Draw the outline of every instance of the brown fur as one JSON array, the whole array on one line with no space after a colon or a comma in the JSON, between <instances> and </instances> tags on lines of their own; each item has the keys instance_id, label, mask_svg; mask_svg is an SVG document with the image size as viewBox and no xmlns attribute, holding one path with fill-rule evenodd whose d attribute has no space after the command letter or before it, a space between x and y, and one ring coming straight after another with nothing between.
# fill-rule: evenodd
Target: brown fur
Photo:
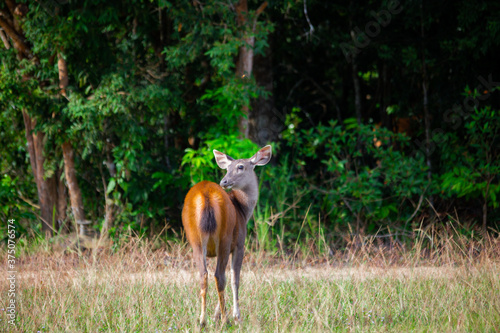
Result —
<instances>
[{"instance_id":1,"label":"brown fur","mask_svg":"<svg viewBox=\"0 0 500 333\"><path fill-rule=\"evenodd\" d=\"M203 220L202 216L206 210L206 205L210 205L213 210L216 223L216 227L214 233L204 233L208 239L207 248L207 257L213 257L217 256L215 249L223 239L233 241L232 235L236 235L238 230L236 226L240 224L242 215L239 211L238 215L230 197L234 197L233 191L227 193L218 184L207 181L202 181L191 188L185 199L182 217L184 227L188 241L193 248L201 248L203 239L203 229L201 225ZM231 252L234 250L234 244L230 244Z\"/></svg>"},{"instance_id":2,"label":"brown fur","mask_svg":"<svg viewBox=\"0 0 500 333\"><path fill-rule=\"evenodd\" d=\"M238 294L240 274L244 253L244 244L247 231L246 225L253 212L258 196L258 182L253 167L267 164L272 156L271 146L266 146L260 150L250 159L244 159L236 160L224 154L214 150L214 153L218 166L228 171L220 184L226 188L233 188L228 193L219 185L212 182L203 181L192 187L186 196L182 213L182 220L188 241L192 247L195 261L199 270L201 291L200 293L202 306L200 320L200 324L204 326L206 313L207 270L206 257L217 257L217 264L214 276L218 293L219 303L215 315L217 320L221 314L224 321L226 318L224 292L226 283L225 270L231 253L231 268L233 295L233 314L236 319L240 318Z\"/></svg>"}]
</instances>

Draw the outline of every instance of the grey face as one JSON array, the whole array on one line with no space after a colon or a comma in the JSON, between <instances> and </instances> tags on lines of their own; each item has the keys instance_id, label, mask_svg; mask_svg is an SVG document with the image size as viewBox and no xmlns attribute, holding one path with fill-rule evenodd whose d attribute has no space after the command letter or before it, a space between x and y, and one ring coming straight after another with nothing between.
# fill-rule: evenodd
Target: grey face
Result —
<instances>
[{"instance_id":1,"label":"grey face","mask_svg":"<svg viewBox=\"0 0 500 333\"><path fill-rule=\"evenodd\" d=\"M217 163L220 168L227 170L227 175L220 181L220 186L226 189L244 189L249 186L253 186L257 187L255 174L253 171L256 166L261 166L266 164L270 161L272 154L272 147L268 145L258 151L255 155L248 159L240 159L236 160L229 156L216 150L213 151Z\"/></svg>"},{"instance_id":2,"label":"grey face","mask_svg":"<svg viewBox=\"0 0 500 333\"><path fill-rule=\"evenodd\" d=\"M231 163L227 168L227 173L220 183L219 185L225 189L241 189L245 188L249 181L251 180L248 174L254 170L255 164L251 164L250 160L241 159L231 161Z\"/></svg>"}]
</instances>

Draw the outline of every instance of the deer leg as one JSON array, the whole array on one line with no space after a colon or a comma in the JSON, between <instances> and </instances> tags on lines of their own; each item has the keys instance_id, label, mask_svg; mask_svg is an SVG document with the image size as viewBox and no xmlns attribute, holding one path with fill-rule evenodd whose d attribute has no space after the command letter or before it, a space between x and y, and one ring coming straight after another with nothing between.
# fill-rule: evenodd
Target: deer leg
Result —
<instances>
[{"instance_id":1,"label":"deer leg","mask_svg":"<svg viewBox=\"0 0 500 333\"><path fill-rule=\"evenodd\" d=\"M232 255L231 268L231 283L233 294L233 316L236 321L240 321L240 317L239 300L238 294L241 268L244 255L244 247L235 249Z\"/></svg>"},{"instance_id":2,"label":"deer leg","mask_svg":"<svg viewBox=\"0 0 500 333\"><path fill-rule=\"evenodd\" d=\"M219 247L219 251L217 259L217 264L215 272L215 279L217 291L218 292L219 304L218 308L219 308L223 323L227 320L226 314L224 292L226 283L225 270L228 262L229 256L229 248L230 244L224 246L222 243ZM216 313L216 321L218 318L218 313Z\"/></svg>"},{"instance_id":3,"label":"deer leg","mask_svg":"<svg viewBox=\"0 0 500 333\"><path fill-rule=\"evenodd\" d=\"M217 288L219 303L216 310L215 319L216 321L222 318L222 322L226 321L225 300L224 293L225 281L220 278L215 277L215 280Z\"/></svg>"},{"instance_id":4,"label":"deer leg","mask_svg":"<svg viewBox=\"0 0 500 333\"><path fill-rule=\"evenodd\" d=\"M200 284L201 292L200 290L201 302L200 326L204 326L206 322L206 299L207 287L208 273L206 267L206 257L203 249L197 249L193 251L196 260L199 271L200 280Z\"/></svg>"}]
</instances>

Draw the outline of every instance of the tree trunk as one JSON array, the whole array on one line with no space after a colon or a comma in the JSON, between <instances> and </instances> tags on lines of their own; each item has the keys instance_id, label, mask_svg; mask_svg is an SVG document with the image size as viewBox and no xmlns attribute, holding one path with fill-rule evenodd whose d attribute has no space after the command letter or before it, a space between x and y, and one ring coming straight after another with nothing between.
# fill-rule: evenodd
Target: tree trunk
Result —
<instances>
[{"instance_id":1,"label":"tree trunk","mask_svg":"<svg viewBox=\"0 0 500 333\"><path fill-rule=\"evenodd\" d=\"M58 55L58 66L59 82L60 94L65 97L67 98L67 91L66 91L69 84L68 70L66 61L61 54L61 53L58 52L57 57Z\"/></svg>"},{"instance_id":2,"label":"tree trunk","mask_svg":"<svg viewBox=\"0 0 500 333\"><path fill-rule=\"evenodd\" d=\"M60 229L64 225L64 231L69 231L69 226L65 224L66 217L67 199L67 193L66 188L64 182L59 175L57 180L58 190L58 205L59 225ZM69 83L67 65L65 60L59 52L58 55L58 62L59 80L60 94L67 98L66 91L67 87ZM63 157L64 155L64 148L63 150Z\"/></svg>"},{"instance_id":3,"label":"tree trunk","mask_svg":"<svg viewBox=\"0 0 500 333\"><path fill-rule=\"evenodd\" d=\"M243 39L247 45L240 47L239 54L236 66L236 73L237 77L242 79L246 77L251 78L253 63L253 54L254 38L247 38L246 35ZM236 6L237 18L238 25L242 26L244 30L247 23L248 7L247 0L240 0ZM239 128L242 138L248 138L248 125L249 105L243 105L242 107L243 115L240 119L239 124Z\"/></svg>"},{"instance_id":4,"label":"tree trunk","mask_svg":"<svg viewBox=\"0 0 500 333\"><path fill-rule=\"evenodd\" d=\"M40 217L42 221L42 230L46 235L51 236L54 230L53 224L57 219L57 186L55 176L49 178L45 178L44 161L43 151L45 134L41 131L33 132L36 125L36 120L30 117L26 110L22 110L25 127L25 134L28 144L28 150L35 181L37 186L40 208ZM20 13L16 12L16 3L11 0L5 0L8 10L4 10L0 18L0 26L3 30L2 34L8 36L17 52L20 60L34 58L36 64L36 57L33 57L32 50L26 42L19 20ZM8 40L2 40L7 49L10 44Z\"/></svg>"},{"instance_id":5,"label":"tree trunk","mask_svg":"<svg viewBox=\"0 0 500 333\"><path fill-rule=\"evenodd\" d=\"M392 117L387 111L387 107L389 106L390 86L388 79L388 75L387 71L388 71L386 62L384 61L382 66L381 85L381 98L380 107L381 121L383 126L389 130L394 131L392 123Z\"/></svg>"},{"instance_id":6,"label":"tree trunk","mask_svg":"<svg viewBox=\"0 0 500 333\"><path fill-rule=\"evenodd\" d=\"M30 162L34 175L34 180L38 187L39 182L38 175L36 171L37 170L36 163L35 145L33 136L32 131L36 125L36 120L31 118L26 111L22 111L25 128L25 134L27 141L28 150L30 158Z\"/></svg>"},{"instance_id":7,"label":"tree trunk","mask_svg":"<svg viewBox=\"0 0 500 333\"><path fill-rule=\"evenodd\" d=\"M355 112L358 125L361 125L362 121L362 102L360 82L358 74L357 60L355 54L352 58L352 76L354 88L355 111Z\"/></svg>"},{"instance_id":8,"label":"tree trunk","mask_svg":"<svg viewBox=\"0 0 500 333\"><path fill-rule=\"evenodd\" d=\"M357 53L358 52L354 52L351 59L351 75L353 82L354 93L355 111L357 122L360 126L362 122L362 104L361 89L360 82L358 74ZM359 37L356 33L353 28L354 24L352 16L349 19L350 34L353 41L355 45L357 45L357 41ZM350 0L350 9L354 5L354 1ZM358 144L359 147L359 141Z\"/></svg>"},{"instance_id":9,"label":"tree trunk","mask_svg":"<svg viewBox=\"0 0 500 333\"><path fill-rule=\"evenodd\" d=\"M244 46L240 47L238 59L236 65L236 73L237 77L243 79L252 77L254 50L255 39L254 35L257 18L267 6L267 1L262 3L257 10L253 21L248 21L248 5L247 0L240 0L235 7L237 15L237 22L244 32L243 40L245 44ZM243 138L249 138L249 105L243 105L242 110L244 114L240 119L239 124L239 129Z\"/></svg>"},{"instance_id":10,"label":"tree trunk","mask_svg":"<svg viewBox=\"0 0 500 333\"><path fill-rule=\"evenodd\" d=\"M105 220L102 229L102 234L105 238L108 234L109 229L113 226L114 222L116 207L112 199L107 192L106 182L103 175L102 175L103 179L103 185L105 192ZM116 166L113 160L112 160L110 152L111 149L108 145L107 154L107 160L106 164L111 177L114 178L116 177ZM101 169L101 175L102 171Z\"/></svg>"},{"instance_id":11,"label":"tree trunk","mask_svg":"<svg viewBox=\"0 0 500 333\"><path fill-rule=\"evenodd\" d=\"M423 60L423 80L422 84L423 96L423 107L424 115L425 137L425 146L426 162L428 169L428 181L431 182L432 172L431 168L432 166L430 155L431 155L430 146L430 118L428 104L428 84L426 75L425 64L425 60Z\"/></svg>"},{"instance_id":12,"label":"tree trunk","mask_svg":"<svg viewBox=\"0 0 500 333\"><path fill-rule=\"evenodd\" d=\"M256 83L272 94L266 98L261 96L251 102L252 107L249 112L248 125L248 135L251 140L261 146L273 141L277 141L279 135L283 129L284 117L279 111L275 109L274 98L272 95L273 87L272 55L270 47L268 48L265 55L259 55L254 57L254 74Z\"/></svg>"},{"instance_id":13,"label":"tree trunk","mask_svg":"<svg viewBox=\"0 0 500 333\"><path fill-rule=\"evenodd\" d=\"M102 236L107 237L109 230L113 225L114 224L115 212L115 205L113 201L109 196L109 194L105 194L105 220L102 229Z\"/></svg>"},{"instance_id":14,"label":"tree trunk","mask_svg":"<svg viewBox=\"0 0 500 333\"><path fill-rule=\"evenodd\" d=\"M56 205L57 188L55 185L55 176L48 178L44 178L44 163L45 159L43 155L44 137L44 133L40 131L34 133L33 130L37 122L31 118L26 112L23 112L23 117L25 122L26 136L28 143L28 148L30 155L30 162L32 167L37 188L41 213L42 229L45 235L52 236L54 230L53 226L57 218L55 214L57 212Z\"/></svg>"},{"instance_id":15,"label":"tree trunk","mask_svg":"<svg viewBox=\"0 0 500 333\"><path fill-rule=\"evenodd\" d=\"M85 217L84 213L83 202L80 189L77 180L75 167L74 160L74 152L72 147L69 142L64 142L62 146L64 162L65 175L69 191L71 206L74 217L76 221L79 225L85 224Z\"/></svg>"},{"instance_id":16,"label":"tree trunk","mask_svg":"<svg viewBox=\"0 0 500 333\"><path fill-rule=\"evenodd\" d=\"M65 176L68 187L72 211L76 222L80 227L81 233L84 233L84 225L88 224L85 217L83 202L81 191L77 179L77 174L74 159L74 151L72 145L68 140L62 144L64 164ZM67 98L67 89L69 82L67 65L66 61L62 55L58 53L59 86L61 95Z\"/></svg>"},{"instance_id":17,"label":"tree trunk","mask_svg":"<svg viewBox=\"0 0 500 333\"><path fill-rule=\"evenodd\" d=\"M423 19L423 1L421 1L420 8L421 45L422 59L421 57L422 69L422 77L423 111L424 115L425 137L425 149L426 163L428 168L428 172L427 176L429 184L431 183L432 179L431 145L430 128L430 117L428 103L428 96L429 82L427 73L425 51L425 37ZM429 201L432 206L434 205L433 198L432 195Z\"/></svg>"},{"instance_id":18,"label":"tree trunk","mask_svg":"<svg viewBox=\"0 0 500 333\"><path fill-rule=\"evenodd\" d=\"M56 178L57 188L57 202L58 228L60 231L67 232L69 231L69 226L66 222L67 194L66 187L63 180L61 177L63 170L59 169L58 170Z\"/></svg>"}]
</instances>

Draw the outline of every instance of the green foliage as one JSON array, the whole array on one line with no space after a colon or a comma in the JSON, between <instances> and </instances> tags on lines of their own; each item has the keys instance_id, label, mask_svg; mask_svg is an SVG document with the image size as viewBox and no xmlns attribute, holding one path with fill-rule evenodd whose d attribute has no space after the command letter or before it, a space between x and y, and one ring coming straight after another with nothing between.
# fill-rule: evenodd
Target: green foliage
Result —
<instances>
[{"instance_id":1,"label":"green foliage","mask_svg":"<svg viewBox=\"0 0 500 333\"><path fill-rule=\"evenodd\" d=\"M237 78L234 73L235 58L244 42L243 28L237 26L234 6L217 2L201 6L187 1L155 4L132 1L126 3L110 2L103 4L87 1L83 3L60 4L54 12L45 10L43 4L33 3L22 28L40 62L17 63L13 49L2 58L0 105L26 111L38 119L38 128L47 134L46 176L50 176L62 165L60 153L53 149L69 139L77 153L76 161L87 214L100 226L104 219L103 207L107 196L115 208L116 225L110 232L115 235L128 230L143 232L167 220L180 224L177 210L189 181L216 172L214 168L204 168L203 159L194 158L188 168L181 169L187 159L182 157L188 138L194 137L201 147L212 147L238 156L240 151L255 150L256 146L248 140L239 140L235 134L243 106L248 106L251 99L263 93L252 78ZM67 62L70 85L65 99L59 95L57 57L63 57ZM252 32L259 41L254 52L260 53L267 44L266 37L273 25L259 21ZM192 148L207 159L206 148ZM151 21L150 13L154 11L161 13ZM29 80L20 79L22 73L28 73ZM167 37L158 44L157 34Z\"/></svg>"},{"instance_id":2,"label":"green foliage","mask_svg":"<svg viewBox=\"0 0 500 333\"><path fill-rule=\"evenodd\" d=\"M459 139L455 136L450 135L447 147L455 147L454 151L445 155L447 158L446 162L453 166L446 172L442 174L440 178L443 194L450 196L455 194L458 198L463 197L467 199L481 199L488 205L494 208L499 208L500 180L499 138L500 130L500 111L491 109L490 107L475 108L464 126L466 134L466 138L465 142L461 140L463 145L458 150L458 143Z\"/></svg>"},{"instance_id":3,"label":"green foliage","mask_svg":"<svg viewBox=\"0 0 500 333\"><path fill-rule=\"evenodd\" d=\"M259 189L259 203L254 211L254 218L249 221L248 225L250 232L255 234L259 249L271 251L281 249L288 249L292 241L298 240L300 236L299 232L303 218L307 218L308 211L312 202L314 195L305 181L297 176L297 168L292 162L289 156L281 156L275 165L269 164L260 170L256 170L260 180ZM315 212L311 212L311 216L315 216ZM278 147L272 148L276 151Z\"/></svg>"},{"instance_id":4,"label":"green foliage","mask_svg":"<svg viewBox=\"0 0 500 333\"><path fill-rule=\"evenodd\" d=\"M443 215L458 206L486 205L490 214L489 226L496 226L499 214L500 173L498 150L499 108L497 94L498 69L495 61L500 45L500 23L495 2L441 4L409 2L364 46L359 48L355 66L343 56L341 45L352 40L350 33L384 18L373 16L389 7L389 1L345 4L325 2L273 2L257 17L258 2L250 1L246 24L238 23L235 2L161 1L51 1L58 6L47 11L47 2L26 2L29 12L20 19L22 31L34 57L20 60L13 46L9 51L0 44L0 201L2 219L18 215L24 230L38 230L35 214L37 190L30 167L23 122L23 111L37 121L35 131L44 131L45 177L52 176L63 167L60 144L70 141L75 151L75 164L87 216L98 229L104 220L106 202L113 204L116 220L111 232L116 241L132 233L143 234L160 230L167 224L179 229L182 200L191 185L203 179L218 182L224 173L214 164L213 148L239 159L260 148L240 134L238 125L247 108L266 116L252 124L258 127L275 118L286 127L274 129L280 141L273 143L275 161L260 170L260 202L248 227L262 249L271 250L314 239L326 242L352 227L358 232L375 233L387 227L408 231L429 203ZM235 73L239 51L249 37L255 38L255 76L237 77ZM425 162L410 140L423 141L428 129L435 148ZM473 101L476 110L465 110L449 122L443 121L443 109ZM66 98L60 94L58 60L61 56L67 62L69 82ZM423 70L427 70L429 125L423 117L422 90ZM356 117L353 79L359 78L362 118ZM406 134L399 134L398 121L405 119L412 123ZM271 97L268 107L257 106L254 101ZM459 95L465 83L475 86L483 85ZM268 62L269 67L259 69L258 62ZM463 214L467 221L478 213Z\"/></svg>"},{"instance_id":5,"label":"green foliage","mask_svg":"<svg viewBox=\"0 0 500 333\"><path fill-rule=\"evenodd\" d=\"M7 52L0 64L0 110L5 110L0 113L0 145L1 149L0 168L0 220L5 222L0 225L0 240L7 240L7 220L14 219L16 228L16 238L26 234L30 228L37 229L36 225L29 226L29 222L35 220L36 216L32 206L36 199L36 188L29 163L23 120L21 109L29 105L35 105L39 103L36 92L29 94L33 86L31 81L21 81L13 69L14 59L14 52Z\"/></svg>"},{"instance_id":6,"label":"green foliage","mask_svg":"<svg viewBox=\"0 0 500 333\"><path fill-rule=\"evenodd\" d=\"M5 173L0 181L0 219L5 222L0 225L0 241L7 241L8 220L13 219L14 222L16 239L20 239L21 235L26 235L28 229L26 223L27 220L34 220L35 215L30 206L26 201L22 200L22 193L20 187L28 187L29 183L20 185L19 178L13 179Z\"/></svg>"},{"instance_id":7,"label":"green foliage","mask_svg":"<svg viewBox=\"0 0 500 333\"><path fill-rule=\"evenodd\" d=\"M247 80L240 80L233 78L228 80L225 84L213 90L207 90L200 99L200 103L215 120L207 127L202 129L200 136L204 135L208 137L218 136L221 133L230 133L237 129L239 118L248 116L243 113L243 106L248 106L251 98L255 98L259 96L259 90L255 87L255 82Z\"/></svg>"},{"instance_id":8,"label":"green foliage","mask_svg":"<svg viewBox=\"0 0 500 333\"><path fill-rule=\"evenodd\" d=\"M286 134L288 144L296 150L296 162L306 173L314 175L309 181L313 191L321 192L319 205L325 217L333 218L336 223L348 224L355 221L360 222L372 232L388 222L400 221L409 217L413 211L401 211L400 207L404 202L424 194L427 186L425 165L423 160L416 157L407 156L403 151L410 141L407 137L376 126L357 124L356 119L347 119L342 126L333 120L327 125L320 125L307 130L295 131L295 126L290 126ZM316 164L319 159L321 164Z\"/></svg>"}]
</instances>

